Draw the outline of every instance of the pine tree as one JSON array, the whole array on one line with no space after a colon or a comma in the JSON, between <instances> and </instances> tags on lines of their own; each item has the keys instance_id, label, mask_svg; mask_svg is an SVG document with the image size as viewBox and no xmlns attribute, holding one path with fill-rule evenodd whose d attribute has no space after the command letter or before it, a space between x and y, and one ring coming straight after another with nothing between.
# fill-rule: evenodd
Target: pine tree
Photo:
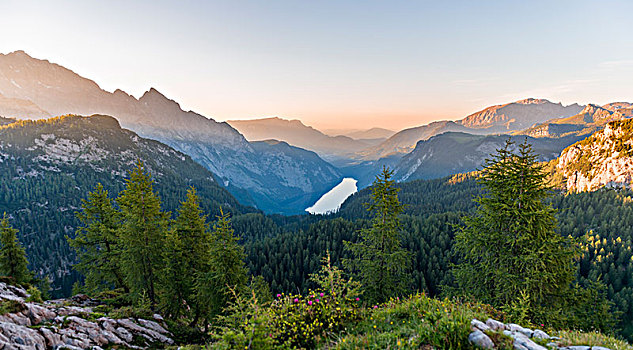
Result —
<instances>
[{"instance_id":1,"label":"pine tree","mask_svg":"<svg viewBox=\"0 0 633 350\"><path fill-rule=\"evenodd\" d=\"M371 204L366 204L372 216L372 228L360 230L360 241L355 243L345 241L345 247L351 254L353 258L342 261L345 266L354 273L358 275L358 280L362 284L365 298L371 302L382 302L394 296L400 295L406 292L409 280L407 272L412 260L411 253L401 247L401 225L398 217L404 209L397 196L399 189L395 187L395 182L392 178L393 172L384 166L382 172L377 176L372 186Z\"/></svg>"},{"instance_id":2,"label":"pine tree","mask_svg":"<svg viewBox=\"0 0 633 350\"><path fill-rule=\"evenodd\" d=\"M205 325L208 325L210 319L215 316L221 314L234 298L234 291L238 295L245 290L248 282L247 271L244 261L245 255L243 247L238 244L238 239L234 234L229 215L224 213L221 208L221 214L214 226L212 234L211 258L209 266L209 271L200 273L195 284L195 288L199 305L204 308L203 312L205 316Z\"/></svg>"},{"instance_id":3,"label":"pine tree","mask_svg":"<svg viewBox=\"0 0 633 350\"><path fill-rule=\"evenodd\" d=\"M121 270L121 261L120 257L122 252L118 230L120 226L120 215L113 207L107 192L99 182L94 191L89 193L87 200L82 200L82 211L76 214L82 225L77 228L75 238L66 237L71 247L77 252L79 262L73 267L84 274L86 278L85 283L86 289L91 293L113 288L122 288L127 291L128 289L124 281L124 276Z\"/></svg>"},{"instance_id":4,"label":"pine tree","mask_svg":"<svg viewBox=\"0 0 633 350\"><path fill-rule=\"evenodd\" d=\"M478 181L484 186L486 193L477 199L478 211L474 216L465 218L465 226L457 233L455 247L464 260L453 271L461 291L493 306L506 307L511 313L513 309L531 310L532 315L553 302L568 289L574 276L573 260L576 251L571 241L555 232L556 224L553 208L544 201L552 194L545 180L547 176L527 140L518 146L518 153L513 153L511 149L514 143L508 140L503 148L486 161Z\"/></svg>"},{"instance_id":5,"label":"pine tree","mask_svg":"<svg viewBox=\"0 0 633 350\"><path fill-rule=\"evenodd\" d=\"M17 284L29 283L32 279L32 275L27 267L28 263L26 256L25 250L20 243L17 237L18 230L11 227L9 223L7 214L5 212L0 222L0 274L13 278Z\"/></svg>"},{"instance_id":6,"label":"pine tree","mask_svg":"<svg viewBox=\"0 0 633 350\"><path fill-rule=\"evenodd\" d=\"M117 200L121 210L122 224L119 236L122 244L121 267L125 277L125 281L130 289L132 299L138 301L146 295L152 305L156 305L160 274L164 266L163 261L163 254L166 232L168 227L169 215L161 210L161 201L153 189L153 180L141 161L137 161L137 167L131 172L126 182L126 187Z\"/></svg>"},{"instance_id":7,"label":"pine tree","mask_svg":"<svg viewBox=\"0 0 633 350\"><path fill-rule=\"evenodd\" d=\"M163 302L165 310L170 314L176 317L184 313L183 302L187 304L194 316L194 321L200 317L200 307L196 301L194 293L194 286L196 277L208 270L211 259L211 248L212 240L206 220L206 215L203 214L195 188L191 187L187 193L186 200L182 202L177 217L167 238L165 262L166 262Z\"/></svg>"}]
</instances>

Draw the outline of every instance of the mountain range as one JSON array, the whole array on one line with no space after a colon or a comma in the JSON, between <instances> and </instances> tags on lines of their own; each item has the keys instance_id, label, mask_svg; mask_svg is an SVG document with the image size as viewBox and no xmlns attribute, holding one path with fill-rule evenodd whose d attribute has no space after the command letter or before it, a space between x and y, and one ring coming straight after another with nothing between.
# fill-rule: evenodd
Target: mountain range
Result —
<instances>
[{"instance_id":1,"label":"mountain range","mask_svg":"<svg viewBox=\"0 0 633 350\"><path fill-rule=\"evenodd\" d=\"M382 138L367 140L360 140L345 136L331 136L309 126L304 125L300 120L288 120L276 117L251 120L235 120L226 122L233 127L246 137L248 141L277 140L286 142L294 146L314 151L326 160L335 161L341 158L345 159L351 157L357 152L362 150L383 140Z\"/></svg>"},{"instance_id":2,"label":"mountain range","mask_svg":"<svg viewBox=\"0 0 633 350\"><path fill-rule=\"evenodd\" d=\"M183 111L178 103L167 98L155 89L150 89L139 100L120 90L111 93L103 90L93 81L82 77L63 67L45 60L34 59L22 50L0 56L0 116L36 119L65 114L77 114L81 115L104 114L114 116L123 127L134 131L141 136L160 141L188 155L218 176L226 188L245 204L253 205L265 211L289 214L300 213L334 185L342 179L338 170L318 157L305 156L302 161L295 162L292 155L302 153L290 147L278 147L265 143L255 147L227 123L220 123L191 111ZM275 172L269 171L272 163L285 167ZM293 198L293 207L289 208L284 204L288 198ZM301 181L288 180L301 177Z\"/></svg>"},{"instance_id":3,"label":"mountain range","mask_svg":"<svg viewBox=\"0 0 633 350\"><path fill-rule=\"evenodd\" d=\"M528 137L545 160L556 158L564 148L602 129L610 121L631 118L633 114L633 106L626 102L611 103L602 106L573 104L566 106L543 99L531 98L489 107L455 121L438 121L396 132L377 128L366 130L349 131L344 135L330 135L295 120L276 118L219 122L192 111L184 111L178 103L151 88L138 99L120 90L110 93L100 88L95 82L80 76L68 69L45 60L34 59L22 50L0 56L0 116L37 119L66 114L90 115L103 114L116 118L122 127L134 131L138 136L159 141L187 155L213 173L218 183L229 191L241 204L255 207L268 213L299 214L346 176L357 178L359 188L367 187L382 166L393 167L398 181L433 178L473 170L480 167L486 155L510 135L518 139ZM11 120L1 119L0 124Z\"/></svg>"}]
</instances>

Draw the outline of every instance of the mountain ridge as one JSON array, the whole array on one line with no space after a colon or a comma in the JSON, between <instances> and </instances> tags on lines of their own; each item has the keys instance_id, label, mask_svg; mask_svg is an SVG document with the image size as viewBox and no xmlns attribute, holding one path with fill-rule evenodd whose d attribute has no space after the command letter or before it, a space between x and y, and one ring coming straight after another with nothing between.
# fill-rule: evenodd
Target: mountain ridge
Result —
<instances>
[{"instance_id":1,"label":"mountain ridge","mask_svg":"<svg viewBox=\"0 0 633 350\"><path fill-rule=\"evenodd\" d=\"M325 173L307 172L309 187L293 187L286 185L283 177L274 177L261 171L267 166L262 161L262 145L257 152L243 135L224 122L219 122L192 111L184 111L176 101L168 98L152 87L138 99L119 89L111 93L101 89L96 82L82 77L69 69L45 60L36 59L21 51L0 56L0 93L7 98L27 100L52 115L76 114L81 115L104 114L116 117L123 127L134 131L143 137L158 140L184 153L216 174L233 194L246 203L250 203L248 198L256 198L256 206L266 211L292 214L303 212L314 192L326 192L340 180L340 176L332 176L330 172ZM267 160L274 156L277 161L286 165L285 173L298 175L304 171L299 163L293 162L279 147L275 152L267 152ZM299 203L292 211L276 206L288 194L295 196L306 195L305 203ZM325 160L315 158L315 167L325 167Z\"/></svg>"}]
</instances>

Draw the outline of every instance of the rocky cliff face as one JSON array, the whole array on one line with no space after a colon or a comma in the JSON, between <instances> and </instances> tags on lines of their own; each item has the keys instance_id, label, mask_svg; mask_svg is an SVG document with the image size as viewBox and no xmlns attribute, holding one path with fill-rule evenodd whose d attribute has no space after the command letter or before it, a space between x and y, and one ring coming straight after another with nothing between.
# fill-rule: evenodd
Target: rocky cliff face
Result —
<instances>
[{"instance_id":1,"label":"rocky cliff face","mask_svg":"<svg viewBox=\"0 0 633 350\"><path fill-rule=\"evenodd\" d=\"M71 350L86 349L120 348L137 349L156 348L174 344L163 318L157 314L150 318L128 318L114 319L95 312L98 302L81 295L68 299L54 300L44 303L28 302L30 295L22 288L0 283L0 349L30 350L59 349L67 349Z\"/></svg>"},{"instance_id":2,"label":"rocky cliff face","mask_svg":"<svg viewBox=\"0 0 633 350\"><path fill-rule=\"evenodd\" d=\"M141 136L160 141L186 154L219 176L230 191L246 204L255 204L261 209L269 212L300 213L306 207L298 207L289 212L274 204L285 200L282 194L290 190L283 178L263 172L264 159L270 160L274 153L279 161L283 158L286 165L293 160L287 154L268 152L265 158L237 131L226 123L220 123L191 111L183 111L178 103L169 99L153 88L137 99L120 90L111 93L103 90L93 81L82 77L63 67L44 60L35 59L21 51L5 55L0 54L0 95L0 112L13 108L10 116L37 119L53 115L76 114L83 115L104 114L116 117L123 127L131 129ZM314 187L325 192L339 181L340 177L306 168L307 181ZM298 163L282 169L287 176L300 175L292 172L299 168ZM318 165L325 166L321 159ZM328 186L320 186L325 181Z\"/></svg>"},{"instance_id":3,"label":"rocky cliff face","mask_svg":"<svg viewBox=\"0 0 633 350\"><path fill-rule=\"evenodd\" d=\"M609 122L602 131L597 132L588 138L565 149L557 160L556 171L566 179L566 187L568 191L592 191L605 186L610 187L631 187L633 179L633 119Z\"/></svg>"}]
</instances>

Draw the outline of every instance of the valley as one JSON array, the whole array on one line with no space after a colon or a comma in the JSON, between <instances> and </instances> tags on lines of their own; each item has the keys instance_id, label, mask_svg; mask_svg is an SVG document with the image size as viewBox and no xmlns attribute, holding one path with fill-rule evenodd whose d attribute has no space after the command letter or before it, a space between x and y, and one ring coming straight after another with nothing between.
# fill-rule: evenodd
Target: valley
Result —
<instances>
[{"instance_id":1,"label":"valley","mask_svg":"<svg viewBox=\"0 0 633 350\"><path fill-rule=\"evenodd\" d=\"M101 184L115 211L126 210L124 195L133 171L141 165L151 177L165 226L167 239L180 228L176 224L192 188L198 193L201 222L219 233L221 220L230 220L231 237L243 253L244 276L257 276L273 295L310 293L325 254L338 266L355 257L347 246L360 242L376 221L368 206L382 174L390 171L387 186L403 206L398 217L403 249L412 253L407 291L416 290L436 298L457 285L449 268L460 261L454 257L456 236L478 206L474 200L485 194L474 173L485 168L490 156L511 142L508 152L518 152L520 143L527 142L535 153L533 161L546 168L549 183L554 185L546 204L556 209L556 234L577 240L582 249L574 279L581 299L591 293L620 317L607 324L590 323L596 329L618 329L618 335L632 340L633 298L631 280L632 242L633 126L632 104L623 102L595 105L564 104L530 98L488 108L454 121L439 121L399 131L376 128L346 132L322 132L299 121L273 118L219 122L191 111L184 111L178 103L152 88L137 99L120 90L110 93L64 67L17 52L0 56L0 209L19 230L18 239L24 246L30 269L38 279L50 282L52 297L68 296L82 289L87 277L75 268L82 254L69 245L85 224L77 215L86 209L88 194ZM171 254L184 254L176 241L157 256L169 263ZM588 325L570 318L567 325ZM163 273L174 273L179 267L175 264ZM137 224L120 221L132 229Z\"/></svg>"}]
</instances>

